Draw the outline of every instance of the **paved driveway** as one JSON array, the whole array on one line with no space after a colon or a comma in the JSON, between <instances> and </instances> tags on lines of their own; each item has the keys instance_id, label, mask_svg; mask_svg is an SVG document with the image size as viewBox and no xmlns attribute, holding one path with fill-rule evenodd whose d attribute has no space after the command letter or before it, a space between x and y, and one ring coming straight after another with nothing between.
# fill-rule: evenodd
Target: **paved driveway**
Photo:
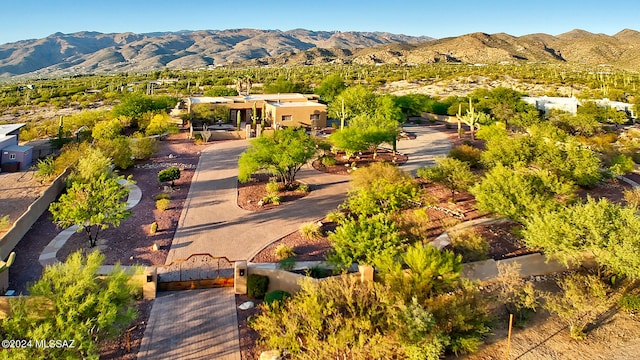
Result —
<instances>
[{"instance_id":1,"label":"paved driveway","mask_svg":"<svg viewBox=\"0 0 640 360\"><path fill-rule=\"evenodd\" d=\"M209 289L177 291L160 293L154 301L153 306L138 355L137 360L211 359L226 360L240 360L238 337L237 316L235 308L235 296L232 288Z\"/></svg>"},{"instance_id":2,"label":"paved driveway","mask_svg":"<svg viewBox=\"0 0 640 360\"><path fill-rule=\"evenodd\" d=\"M397 142L397 150L401 153L405 154L409 156L409 161L401 166L403 170L411 172L415 177L417 169L424 166L429 166L434 164L434 158L439 157L447 156L451 148L451 144L446 134L431 128L417 125L405 125L404 129L416 134L416 139L406 140L401 140Z\"/></svg>"},{"instance_id":3,"label":"paved driveway","mask_svg":"<svg viewBox=\"0 0 640 360\"><path fill-rule=\"evenodd\" d=\"M231 260L248 260L272 242L298 229L301 223L320 219L329 211L334 209L344 200L348 184L348 177L321 173L306 165L298 174L297 179L308 183L313 189L308 196L289 204L285 204L275 209L259 212L246 211L237 206L237 159L246 146L246 141L233 141L212 145L202 152L196 172L193 177L190 190L166 262L186 258L193 253L209 253L214 256L225 256Z\"/></svg>"}]
</instances>

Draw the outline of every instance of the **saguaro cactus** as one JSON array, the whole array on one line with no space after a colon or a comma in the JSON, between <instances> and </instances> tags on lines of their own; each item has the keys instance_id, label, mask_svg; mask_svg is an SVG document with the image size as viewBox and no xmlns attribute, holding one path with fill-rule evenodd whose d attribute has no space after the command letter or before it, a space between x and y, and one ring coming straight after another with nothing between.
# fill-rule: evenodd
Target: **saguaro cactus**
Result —
<instances>
[{"instance_id":1,"label":"saguaro cactus","mask_svg":"<svg viewBox=\"0 0 640 360\"><path fill-rule=\"evenodd\" d=\"M458 122L458 136L461 137L461 124L464 123L470 127L471 137L472 140L475 140L475 129L477 125L483 114L475 111L471 99L469 99L469 109L467 110L465 115L461 115L461 104L459 104L459 110L456 115Z\"/></svg>"}]
</instances>

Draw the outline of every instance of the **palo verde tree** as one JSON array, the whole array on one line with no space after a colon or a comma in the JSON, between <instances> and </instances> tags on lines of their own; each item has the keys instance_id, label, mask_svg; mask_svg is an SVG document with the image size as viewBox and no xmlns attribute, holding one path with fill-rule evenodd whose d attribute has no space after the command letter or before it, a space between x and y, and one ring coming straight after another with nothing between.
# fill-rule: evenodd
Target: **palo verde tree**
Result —
<instances>
[{"instance_id":1,"label":"palo verde tree","mask_svg":"<svg viewBox=\"0 0 640 360\"><path fill-rule=\"evenodd\" d=\"M45 267L41 279L28 287L29 297L13 297L10 301L11 316L3 320L0 326L0 333L4 339L24 339L28 341L46 341L47 348L33 343L29 346L7 350L0 352L0 359L98 359L102 340L112 338L122 333L137 316L132 304L136 294L135 286L123 269L117 266L106 276L96 276L105 256L96 251L90 252L85 258L79 251L70 255L65 262ZM67 346L49 346L48 340L65 341Z\"/></svg>"},{"instance_id":2,"label":"palo verde tree","mask_svg":"<svg viewBox=\"0 0 640 360\"><path fill-rule=\"evenodd\" d=\"M640 231L640 218L633 207L624 207L604 199L596 200L588 197L587 202L553 210L548 210L533 215L525 221L523 233L525 243L530 247L543 249L548 255L567 265L574 264L579 264L584 260L586 255L591 254L600 267L632 279L640 279L640 258L636 255L640 250L640 240L637 235Z\"/></svg>"},{"instance_id":3,"label":"palo verde tree","mask_svg":"<svg viewBox=\"0 0 640 360\"><path fill-rule=\"evenodd\" d=\"M251 179L251 175L260 170L265 170L279 177L283 181L285 189L293 189L295 186L295 177L301 167L314 157L317 151L315 140L302 129L287 128L275 131L272 135L259 137L251 141L249 148L242 153L238 162L239 168L239 172L238 179L242 182L246 182Z\"/></svg>"},{"instance_id":4,"label":"palo verde tree","mask_svg":"<svg viewBox=\"0 0 640 360\"><path fill-rule=\"evenodd\" d=\"M84 231L88 237L90 247L96 246L100 230L106 230L109 226L119 226L120 222L129 217L131 213L126 208L126 203L122 200L128 195L129 190L118 182L121 178L112 177L107 173L102 173L88 182L74 182L67 192L61 196L59 200L51 204L49 208L55 223L64 228L74 225L78 226L78 232Z\"/></svg>"},{"instance_id":5,"label":"palo verde tree","mask_svg":"<svg viewBox=\"0 0 640 360\"><path fill-rule=\"evenodd\" d=\"M463 161L448 157L434 159L436 163L434 167L426 167L418 169L417 174L420 177L440 184L451 191L451 198L454 203L456 191L460 191L467 190L475 181L475 175L471 172L469 164Z\"/></svg>"},{"instance_id":6,"label":"palo verde tree","mask_svg":"<svg viewBox=\"0 0 640 360\"><path fill-rule=\"evenodd\" d=\"M493 212L522 223L528 215L539 213L546 209L555 208L572 197L574 189L573 185L545 170L522 168L512 169L499 165L486 173L484 179L469 190L475 197L479 209Z\"/></svg>"}]
</instances>

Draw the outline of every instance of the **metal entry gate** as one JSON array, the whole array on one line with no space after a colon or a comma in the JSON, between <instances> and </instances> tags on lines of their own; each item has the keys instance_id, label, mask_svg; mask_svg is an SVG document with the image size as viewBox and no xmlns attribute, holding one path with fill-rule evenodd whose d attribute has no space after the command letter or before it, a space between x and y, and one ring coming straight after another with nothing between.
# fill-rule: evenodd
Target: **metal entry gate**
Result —
<instances>
[{"instance_id":1,"label":"metal entry gate","mask_svg":"<svg viewBox=\"0 0 640 360\"><path fill-rule=\"evenodd\" d=\"M234 286L234 263L225 257L215 257L209 254L194 254L185 259L175 260L170 264L157 267L158 282L157 289L161 291L172 290L181 290L220 287Z\"/></svg>"}]
</instances>

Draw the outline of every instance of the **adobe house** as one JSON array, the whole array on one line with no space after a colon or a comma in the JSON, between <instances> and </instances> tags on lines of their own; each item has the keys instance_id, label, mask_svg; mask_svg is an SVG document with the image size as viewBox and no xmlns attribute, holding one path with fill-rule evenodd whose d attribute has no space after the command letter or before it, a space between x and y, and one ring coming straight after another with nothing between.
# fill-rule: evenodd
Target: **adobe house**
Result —
<instances>
[{"instance_id":1,"label":"adobe house","mask_svg":"<svg viewBox=\"0 0 640 360\"><path fill-rule=\"evenodd\" d=\"M245 96L199 97L191 97L186 99L187 112L191 112L191 106L198 104L222 105L229 108L231 121L234 122L239 112L242 121L248 123L252 121L254 105L258 119L264 118L270 126L297 126L321 128L326 127L327 119L327 109L326 105L319 103L317 96L312 94L284 93L281 94L253 94Z\"/></svg>"},{"instance_id":2,"label":"adobe house","mask_svg":"<svg viewBox=\"0 0 640 360\"><path fill-rule=\"evenodd\" d=\"M0 169L3 171L11 171L26 170L31 166L32 160L33 147L29 146L22 146L18 145L19 137L19 129L26 125L22 123L23 124L14 124L0 125Z\"/></svg>"}]
</instances>

